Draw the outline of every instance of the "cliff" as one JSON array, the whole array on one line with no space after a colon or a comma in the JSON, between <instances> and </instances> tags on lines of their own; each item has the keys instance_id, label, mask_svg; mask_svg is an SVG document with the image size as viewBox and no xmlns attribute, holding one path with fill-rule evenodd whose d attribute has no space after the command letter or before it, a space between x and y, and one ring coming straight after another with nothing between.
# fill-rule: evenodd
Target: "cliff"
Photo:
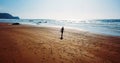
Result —
<instances>
[{"instance_id":1,"label":"cliff","mask_svg":"<svg viewBox=\"0 0 120 63\"><path fill-rule=\"evenodd\" d=\"M19 19L19 17L15 17L8 13L0 13L0 19Z\"/></svg>"}]
</instances>

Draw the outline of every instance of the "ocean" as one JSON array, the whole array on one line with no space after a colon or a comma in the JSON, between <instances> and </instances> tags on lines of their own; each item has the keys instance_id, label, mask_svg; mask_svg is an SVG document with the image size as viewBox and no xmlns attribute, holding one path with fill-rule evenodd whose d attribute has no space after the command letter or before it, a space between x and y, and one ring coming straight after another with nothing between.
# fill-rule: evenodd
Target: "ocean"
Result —
<instances>
[{"instance_id":1,"label":"ocean","mask_svg":"<svg viewBox=\"0 0 120 63\"><path fill-rule=\"evenodd\" d=\"M120 19L105 19L91 20L61 20L47 19L0 19L0 22L10 23L14 23L19 22L17 23L32 25L40 27L39 26L55 27L60 27L64 26L65 28L69 28L78 29L86 31L93 33L101 34L106 35L116 36L120 36Z\"/></svg>"}]
</instances>

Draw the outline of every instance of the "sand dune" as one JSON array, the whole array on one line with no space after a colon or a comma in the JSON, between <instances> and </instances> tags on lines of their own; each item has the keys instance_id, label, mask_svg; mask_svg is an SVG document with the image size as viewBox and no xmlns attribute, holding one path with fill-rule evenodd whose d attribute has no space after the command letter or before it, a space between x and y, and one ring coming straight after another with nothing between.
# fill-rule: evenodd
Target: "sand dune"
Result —
<instances>
[{"instance_id":1,"label":"sand dune","mask_svg":"<svg viewBox=\"0 0 120 63\"><path fill-rule=\"evenodd\" d=\"M60 40L60 29L58 28L43 27L39 27L20 25L16 25L0 24L0 63L120 63L120 37L106 36L95 34L87 32L79 31L75 30L65 29L64 35L64 39L62 40Z\"/></svg>"}]
</instances>

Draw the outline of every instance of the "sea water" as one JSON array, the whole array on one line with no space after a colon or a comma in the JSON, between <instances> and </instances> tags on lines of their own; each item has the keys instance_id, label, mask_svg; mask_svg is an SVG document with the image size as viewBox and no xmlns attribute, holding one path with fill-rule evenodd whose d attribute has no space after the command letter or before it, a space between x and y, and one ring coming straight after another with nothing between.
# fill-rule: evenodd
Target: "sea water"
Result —
<instances>
[{"instance_id":1,"label":"sea water","mask_svg":"<svg viewBox=\"0 0 120 63\"><path fill-rule=\"evenodd\" d=\"M46 19L0 19L0 22L10 23L14 23L18 22L22 24L26 24L38 26L46 26L50 27L54 26L55 27L59 27L64 26L65 27L79 29L87 31L94 33L102 34L106 35L119 36L120 36L120 19L106 19L92 20L60 20Z\"/></svg>"}]
</instances>

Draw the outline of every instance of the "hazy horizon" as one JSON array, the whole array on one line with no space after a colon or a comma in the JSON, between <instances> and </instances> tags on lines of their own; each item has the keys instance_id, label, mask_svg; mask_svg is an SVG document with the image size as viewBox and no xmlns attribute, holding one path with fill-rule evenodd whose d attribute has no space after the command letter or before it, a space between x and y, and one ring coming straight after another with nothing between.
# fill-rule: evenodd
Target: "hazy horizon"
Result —
<instances>
[{"instance_id":1,"label":"hazy horizon","mask_svg":"<svg viewBox=\"0 0 120 63\"><path fill-rule=\"evenodd\" d=\"M120 19L120 0L10 0L12 1L8 0L0 0L0 12L6 12L11 14L15 16L18 16L23 19L53 19L70 20L76 20L93 19Z\"/></svg>"}]
</instances>

